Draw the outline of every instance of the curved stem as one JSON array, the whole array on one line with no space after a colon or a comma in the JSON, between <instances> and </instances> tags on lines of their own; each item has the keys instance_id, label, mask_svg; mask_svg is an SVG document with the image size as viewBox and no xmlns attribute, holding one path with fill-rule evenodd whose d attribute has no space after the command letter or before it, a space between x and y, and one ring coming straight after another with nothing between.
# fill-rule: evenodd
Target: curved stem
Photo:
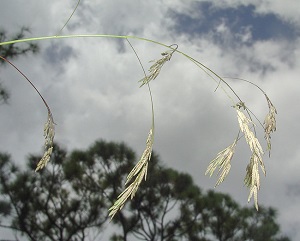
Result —
<instances>
[{"instance_id":1,"label":"curved stem","mask_svg":"<svg viewBox=\"0 0 300 241\"><path fill-rule=\"evenodd\" d=\"M11 62L5 58L1 56L0 57L2 59L8 63L18 71L29 83L35 90L38 94L44 103L48 111L48 113L52 114L51 113L51 112L50 108L47 103L45 99L43 97L39 91L35 86L24 73L20 70Z\"/></svg>"},{"instance_id":2,"label":"curved stem","mask_svg":"<svg viewBox=\"0 0 300 241\"><path fill-rule=\"evenodd\" d=\"M5 45L25 42L34 41L38 41L54 39L76 38L93 38L98 37L109 38L130 39L135 39L152 43L168 48L182 55L187 58L199 67L206 73L215 81L217 82L211 75L211 74L218 78L221 81L227 86L238 99L241 103L242 102L241 98L240 98L230 85L220 76L211 69L190 56L181 51L179 51L176 46L176 48L172 47L174 45L167 45L157 41L145 38L135 36L127 35L120 35L100 34L77 34L73 35L64 35L56 36L58 35L52 36L37 37L8 41L0 43L0 46ZM233 99L232 99L230 95L229 96L223 87L222 89L232 101L234 103L235 103Z\"/></svg>"},{"instance_id":3,"label":"curved stem","mask_svg":"<svg viewBox=\"0 0 300 241\"><path fill-rule=\"evenodd\" d=\"M81 0L78 0L77 5L76 4L75 8L71 14L66 22L63 26L58 32L56 35L56 36L60 35L60 34L65 27L68 23L74 14L77 9L79 5Z\"/></svg>"},{"instance_id":4,"label":"curved stem","mask_svg":"<svg viewBox=\"0 0 300 241\"><path fill-rule=\"evenodd\" d=\"M0 47L2 45L7 45L12 44L25 42L38 41L54 39L77 38L94 38L96 37L107 38L132 39L136 39L149 42L166 47L172 49L174 49L168 45L161 43L157 41L145 38L135 36L125 35L120 35L100 34L75 34L73 35L62 35L56 36L58 35L51 36L47 36L28 38L15 40L7 41L0 43Z\"/></svg>"},{"instance_id":5,"label":"curved stem","mask_svg":"<svg viewBox=\"0 0 300 241\"><path fill-rule=\"evenodd\" d=\"M149 82L147 84L149 92L151 104L152 118L152 128L154 132L154 105L152 93ZM136 56L143 71L145 77L147 77L147 75L142 63L137 53L132 45L128 39L126 38L127 41L134 52Z\"/></svg>"},{"instance_id":6,"label":"curved stem","mask_svg":"<svg viewBox=\"0 0 300 241\"><path fill-rule=\"evenodd\" d=\"M262 92L266 99L269 107L270 109L270 100L265 91L260 87L256 84L248 80L240 78L224 77L222 78L224 78L236 80L240 80L248 83L256 87ZM251 110L247 108L259 123L263 128L264 128L263 124L261 122Z\"/></svg>"}]
</instances>

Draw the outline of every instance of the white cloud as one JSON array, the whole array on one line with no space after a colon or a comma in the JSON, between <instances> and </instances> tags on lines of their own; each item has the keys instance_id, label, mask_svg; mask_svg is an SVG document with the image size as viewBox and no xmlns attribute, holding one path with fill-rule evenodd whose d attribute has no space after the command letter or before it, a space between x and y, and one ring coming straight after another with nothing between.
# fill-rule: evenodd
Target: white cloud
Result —
<instances>
[{"instance_id":1,"label":"white cloud","mask_svg":"<svg viewBox=\"0 0 300 241\"><path fill-rule=\"evenodd\" d=\"M280 16L281 17L286 21L288 21L294 23L294 24L299 26L300 18L298 8L300 3L296 0L282 1L277 0L273 1L272 0L268 0L266 1L259 1L260 3L257 7L257 11L260 13L273 13Z\"/></svg>"},{"instance_id":2,"label":"white cloud","mask_svg":"<svg viewBox=\"0 0 300 241\"><path fill-rule=\"evenodd\" d=\"M230 7L239 8L237 7L243 6L254 5L256 9L256 12L260 14L270 14L268 13L274 14L279 16L286 21L293 23L299 26L300 18L298 9L299 7L299 1L297 0L279 1L281 0L266 0L262 1L258 0L242 0L244 1L236 0L225 0L223 1L217 1L211 2L215 5L213 6L224 8ZM201 0L198 2L207 2Z\"/></svg>"}]
</instances>

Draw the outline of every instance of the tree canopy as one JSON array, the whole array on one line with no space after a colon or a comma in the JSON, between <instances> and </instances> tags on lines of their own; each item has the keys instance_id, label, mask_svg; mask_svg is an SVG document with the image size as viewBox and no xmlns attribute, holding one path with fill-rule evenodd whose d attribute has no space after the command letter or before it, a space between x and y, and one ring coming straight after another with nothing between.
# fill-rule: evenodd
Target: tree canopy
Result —
<instances>
[{"instance_id":1,"label":"tree canopy","mask_svg":"<svg viewBox=\"0 0 300 241\"><path fill-rule=\"evenodd\" d=\"M39 50L39 49L38 45L34 43L27 43L29 44L19 45L13 44L0 46L0 56L4 57L6 59L14 59L22 55L24 55L31 52L36 54ZM26 34L30 31L29 28L23 27L20 30L20 31L15 34L9 38L8 39L7 33L5 30L0 28L0 42L4 42L10 39L16 40L24 38ZM6 103L9 97L9 93L0 81L0 103ZM0 59L0 66L6 64L4 60Z\"/></svg>"},{"instance_id":2,"label":"tree canopy","mask_svg":"<svg viewBox=\"0 0 300 241\"><path fill-rule=\"evenodd\" d=\"M259 212L252 208L242 207L228 195L210 190L206 192L196 185L190 175L167 167L161 162L159 156L154 153L150 159L147 181L142 183L140 188L135 197L123 207L110 222L107 209L113 204L121 190L127 175L137 161L134 151L124 143L107 142L99 139L86 150L75 150L69 153L60 146L56 144L49 164L37 174L33 171L41 156L30 155L25 169L16 166L9 155L4 153L0 153L0 168L1 190L0 203L1 225L25 236L30 240L46 240L65 241L90 240L92 233L101 233L107 225L117 228L111 235L111 241L128 240L171 241L182 240L205 241L253 240L258 241L288 241L289 237L281 236L279 225L276 221L276 211L272 208L260 207Z\"/></svg>"}]
</instances>

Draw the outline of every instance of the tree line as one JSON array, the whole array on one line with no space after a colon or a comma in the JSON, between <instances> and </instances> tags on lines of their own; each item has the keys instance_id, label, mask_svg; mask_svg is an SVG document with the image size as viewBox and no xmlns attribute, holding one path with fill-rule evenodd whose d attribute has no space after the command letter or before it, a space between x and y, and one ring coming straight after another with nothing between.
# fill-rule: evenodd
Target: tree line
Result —
<instances>
[{"instance_id":1,"label":"tree line","mask_svg":"<svg viewBox=\"0 0 300 241\"><path fill-rule=\"evenodd\" d=\"M228 195L210 190L206 192L196 185L190 175L167 167L161 162L159 156L153 152L149 167L149 175L134 198L110 221L107 210L116 199L126 179L128 171L132 169L137 160L135 152L124 143L107 142L99 139L86 150L75 150L69 153L56 143L51 161L46 168L38 173L33 172L40 155L30 155L25 169L19 168L11 159L10 154L0 153L0 171L1 187L0 203L1 225L25 236L30 240L63 241L88 240L89 234L92 230L96 230L100 233L107 224L117 227L117 231L111 234L110 241L130 240L173 241L177 240L214 241L250 240L257 241L289 241L288 237L281 235L279 225L276 221L277 214L276 210L270 207L260 207L258 212L254 208L242 207Z\"/></svg>"}]
</instances>

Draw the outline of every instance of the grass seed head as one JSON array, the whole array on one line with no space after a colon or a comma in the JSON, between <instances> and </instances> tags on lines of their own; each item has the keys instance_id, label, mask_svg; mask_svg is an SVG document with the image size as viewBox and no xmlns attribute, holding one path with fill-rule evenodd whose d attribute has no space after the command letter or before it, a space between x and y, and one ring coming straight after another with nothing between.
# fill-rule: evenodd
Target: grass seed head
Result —
<instances>
[{"instance_id":1,"label":"grass seed head","mask_svg":"<svg viewBox=\"0 0 300 241\"><path fill-rule=\"evenodd\" d=\"M37 171L45 167L49 161L53 150L53 142L55 134L55 125L51 112L48 111L48 118L46 124L45 122L44 133L45 141L44 145L45 151L42 158L41 159L38 163L36 168L35 171Z\"/></svg>"},{"instance_id":2,"label":"grass seed head","mask_svg":"<svg viewBox=\"0 0 300 241\"><path fill-rule=\"evenodd\" d=\"M150 81L155 79L159 74L164 64L168 61L170 61L171 58L175 50L169 50L162 53L161 54L162 56L163 57L158 60L153 60L149 62L154 62L154 63L150 68L149 70L150 74L139 81L140 82L141 82L140 88L141 87L144 85L149 83Z\"/></svg>"},{"instance_id":3,"label":"grass seed head","mask_svg":"<svg viewBox=\"0 0 300 241\"><path fill-rule=\"evenodd\" d=\"M146 147L139 161L134 167L128 175L127 178L125 185L127 185L131 180L134 176L136 176L135 180L127 187L125 189L118 197L114 204L113 205L109 210L109 215L112 219L116 214L124 206L126 201L130 196L131 200L135 195L143 179L146 179L147 175L148 165L148 161L150 160L151 156L154 138L154 131L152 127L149 132L148 137L146 143Z\"/></svg>"},{"instance_id":4,"label":"grass seed head","mask_svg":"<svg viewBox=\"0 0 300 241\"><path fill-rule=\"evenodd\" d=\"M260 187L260 182L259 169L258 167L260 166L265 176L266 174L265 168L262 157L264 153L262 148L259 142L254 133L250 128L250 125L254 126L254 123L250 119L245 116L243 112L236 108L237 114L240 130L244 133L245 139L252 153L249 164L246 169L246 175L244 181L245 184L250 190L248 201L249 202L253 195L256 209L258 209L258 199L257 194Z\"/></svg>"},{"instance_id":5,"label":"grass seed head","mask_svg":"<svg viewBox=\"0 0 300 241\"><path fill-rule=\"evenodd\" d=\"M264 125L265 135L265 139L266 139L269 152L269 156L270 156L271 144L271 133L276 131L276 119L275 115L277 114L277 110L276 109L270 100L267 98L268 103L269 107L269 111L265 118Z\"/></svg>"},{"instance_id":6,"label":"grass seed head","mask_svg":"<svg viewBox=\"0 0 300 241\"><path fill-rule=\"evenodd\" d=\"M219 167L219 178L215 186L217 186L221 184L224 180L228 174L231 168L231 161L234 154L236 145L237 143L237 139L235 139L233 143L229 146L217 154L217 157L211 161L205 173L205 175L210 174L210 178L212 176L216 168Z\"/></svg>"}]
</instances>

